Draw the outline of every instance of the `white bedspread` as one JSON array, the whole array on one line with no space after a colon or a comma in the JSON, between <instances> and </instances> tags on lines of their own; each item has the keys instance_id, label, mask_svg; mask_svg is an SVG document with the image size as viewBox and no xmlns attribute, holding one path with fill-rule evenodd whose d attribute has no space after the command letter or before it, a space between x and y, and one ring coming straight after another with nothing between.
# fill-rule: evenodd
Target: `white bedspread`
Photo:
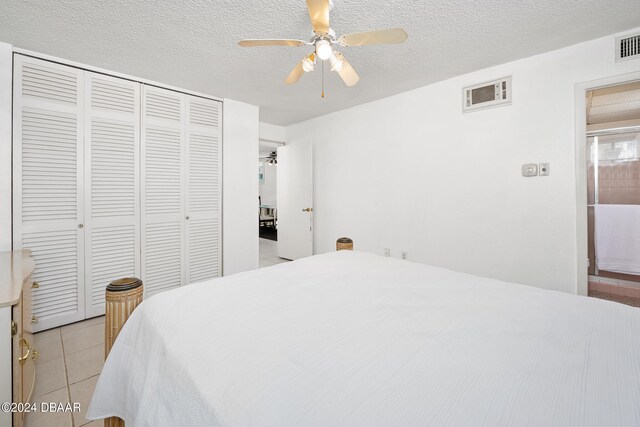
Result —
<instances>
[{"instance_id":1,"label":"white bedspread","mask_svg":"<svg viewBox=\"0 0 640 427\"><path fill-rule=\"evenodd\" d=\"M91 419L115 416L125 419L127 427L142 426L367 426L376 425L397 426L640 426L640 310L610 302L523 286L360 252L340 251L192 285L152 297L135 310L114 345L96 387L88 414Z\"/></svg>"}]
</instances>

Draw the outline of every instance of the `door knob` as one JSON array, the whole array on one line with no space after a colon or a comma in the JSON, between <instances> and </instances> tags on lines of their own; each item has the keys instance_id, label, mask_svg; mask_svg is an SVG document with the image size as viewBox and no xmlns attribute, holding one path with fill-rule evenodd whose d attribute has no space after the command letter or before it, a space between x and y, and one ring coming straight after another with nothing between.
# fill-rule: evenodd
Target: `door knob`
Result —
<instances>
[{"instance_id":1,"label":"door knob","mask_svg":"<svg viewBox=\"0 0 640 427\"><path fill-rule=\"evenodd\" d=\"M187 221L188 220L191 218L188 216L185 217Z\"/></svg>"},{"instance_id":2,"label":"door knob","mask_svg":"<svg viewBox=\"0 0 640 427\"><path fill-rule=\"evenodd\" d=\"M83 224L78 224L78 228L82 229L84 226Z\"/></svg>"},{"instance_id":3,"label":"door knob","mask_svg":"<svg viewBox=\"0 0 640 427\"><path fill-rule=\"evenodd\" d=\"M306 208L301 210L304 212L311 212L314 210L311 208Z\"/></svg>"}]
</instances>

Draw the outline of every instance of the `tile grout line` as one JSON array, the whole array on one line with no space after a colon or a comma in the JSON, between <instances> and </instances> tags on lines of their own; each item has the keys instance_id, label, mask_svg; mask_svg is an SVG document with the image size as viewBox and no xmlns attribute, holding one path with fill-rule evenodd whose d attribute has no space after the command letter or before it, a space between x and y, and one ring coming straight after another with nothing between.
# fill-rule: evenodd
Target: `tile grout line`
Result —
<instances>
[{"instance_id":1,"label":"tile grout line","mask_svg":"<svg viewBox=\"0 0 640 427\"><path fill-rule=\"evenodd\" d=\"M60 340L62 348L62 353L64 366L66 386L67 394L69 402L71 403L71 398L69 381L67 364L67 360L65 348L63 339L62 338L62 328L60 328ZM70 414L71 420L71 427L75 427L74 419L72 414Z\"/></svg>"}]
</instances>

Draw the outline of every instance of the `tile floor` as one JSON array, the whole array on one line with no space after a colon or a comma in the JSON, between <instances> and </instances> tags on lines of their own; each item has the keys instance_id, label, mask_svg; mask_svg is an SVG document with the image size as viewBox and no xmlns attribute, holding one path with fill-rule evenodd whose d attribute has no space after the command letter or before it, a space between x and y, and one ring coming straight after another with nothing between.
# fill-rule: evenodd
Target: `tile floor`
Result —
<instances>
[{"instance_id":1,"label":"tile floor","mask_svg":"<svg viewBox=\"0 0 640 427\"><path fill-rule=\"evenodd\" d=\"M277 257L277 242L271 240L260 238L259 241L259 268L267 267L281 263L286 262L290 261L285 259Z\"/></svg>"},{"instance_id":2,"label":"tile floor","mask_svg":"<svg viewBox=\"0 0 640 427\"><path fill-rule=\"evenodd\" d=\"M40 402L54 402L59 403L80 402L81 413L28 413L25 420L25 427L76 427L85 426L90 427L103 426L103 421L89 421L84 417L104 361L104 316L99 317L41 332L34 335L34 348L39 351L40 357L35 361L36 369L36 381L32 401L40 407Z\"/></svg>"},{"instance_id":3,"label":"tile floor","mask_svg":"<svg viewBox=\"0 0 640 427\"><path fill-rule=\"evenodd\" d=\"M640 307L640 289L637 285L625 284L621 283L615 284L611 284L607 282L601 281L598 282L589 280L588 285L588 295L597 298L609 300L636 307Z\"/></svg>"}]
</instances>

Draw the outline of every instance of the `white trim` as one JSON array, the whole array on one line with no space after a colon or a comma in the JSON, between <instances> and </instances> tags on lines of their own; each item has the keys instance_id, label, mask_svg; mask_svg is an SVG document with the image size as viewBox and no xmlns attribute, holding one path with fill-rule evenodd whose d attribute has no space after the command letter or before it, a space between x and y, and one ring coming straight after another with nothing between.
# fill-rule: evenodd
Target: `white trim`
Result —
<instances>
[{"instance_id":1,"label":"white trim","mask_svg":"<svg viewBox=\"0 0 640 427\"><path fill-rule=\"evenodd\" d=\"M588 295L588 241L587 218L586 139L587 135L586 98L586 92L590 90L640 80L640 71L575 84L574 94L575 98L575 152L576 194L576 219L575 223L576 251L576 268L575 272L576 294L581 295Z\"/></svg>"},{"instance_id":2,"label":"white trim","mask_svg":"<svg viewBox=\"0 0 640 427\"><path fill-rule=\"evenodd\" d=\"M184 89L164 84L154 81L117 72L93 66L88 65L49 55L20 48L13 46L13 52L19 54L57 63L81 69L137 82L148 85L166 89L186 94L213 100L223 102L223 98L217 97L199 92Z\"/></svg>"},{"instance_id":3,"label":"white trim","mask_svg":"<svg viewBox=\"0 0 640 427\"><path fill-rule=\"evenodd\" d=\"M272 144L275 146L281 146L285 145L285 142L283 141L276 140L264 138L260 138L259 141L261 143L268 144Z\"/></svg>"}]
</instances>

